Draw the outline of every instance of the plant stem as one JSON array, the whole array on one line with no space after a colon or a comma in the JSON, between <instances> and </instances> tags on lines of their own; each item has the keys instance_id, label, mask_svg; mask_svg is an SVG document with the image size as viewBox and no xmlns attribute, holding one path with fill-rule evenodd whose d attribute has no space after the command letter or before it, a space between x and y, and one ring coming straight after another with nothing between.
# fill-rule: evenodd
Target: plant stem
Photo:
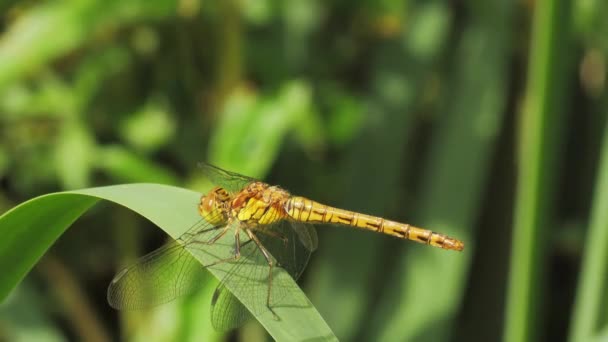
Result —
<instances>
[{"instance_id":1,"label":"plant stem","mask_svg":"<svg viewBox=\"0 0 608 342\"><path fill-rule=\"evenodd\" d=\"M546 229L549 225L552 194L555 187L554 180L559 169L558 162L560 147L558 139L563 120L561 110L564 106L563 100L564 70L562 63L566 60L570 16L567 1L540 0L536 2L531 43L531 53L528 74L528 84L525 96L526 103L522 113L520 129L520 142L518 160L518 182L515 207L514 226L504 337L506 341L536 341L540 325L538 311L542 304L542 274L545 252L550 239Z\"/></svg>"},{"instance_id":2,"label":"plant stem","mask_svg":"<svg viewBox=\"0 0 608 342\"><path fill-rule=\"evenodd\" d=\"M602 296L606 288L605 283L607 271L606 264L608 257L608 214L608 167L608 122L605 129L603 145L601 152L602 154L596 184L589 229L586 241L581 273L572 319L572 329L570 335L570 341L588 341L598 327L602 306Z\"/></svg>"}]
</instances>

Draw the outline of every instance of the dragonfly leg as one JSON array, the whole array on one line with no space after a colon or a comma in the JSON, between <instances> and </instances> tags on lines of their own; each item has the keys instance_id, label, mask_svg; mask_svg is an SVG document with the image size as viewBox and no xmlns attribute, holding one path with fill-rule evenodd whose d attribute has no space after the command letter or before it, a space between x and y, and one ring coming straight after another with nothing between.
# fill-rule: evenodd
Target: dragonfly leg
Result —
<instances>
[{"instance_id":1,"label":"dragonfly leg","mask_svg":"<svg viewBox=\"0 0 608 342\"><path fill-rule=\"evenodd\" d=\"M193 244L212 245L213 244L227 233L228 229L228 226L224 226L226 227L222 228L222 231L208 241L201 241L195 240L190 243L194 243ZM218 227L214 229L220 229L220 227Z\"/></svg>"},{"instance_id":2,"label":"dragonfly leg","mask_svg":"<svg viewBox=\"0 0 608 342\"><path fill-rule=\"evenodd\" d=\"M241 255L240 252L240 246L241 248L240 239L240 227L235 228L235 252L234 256L218 260L210 264L206 265L203 266L206 267L211 267L221 263L232 261L237 261L239 260ZM219 234L225 234L225 231Z\"/></svg>"},{"instance_id":3,"label":"dragonfly leg","mask_svg":"<svg viewBox=\"0 0 608 342\"><path fill-rule=\"evenodd\" d=\"M230 225L226 225L221 232L211 239L208 241L203 243L209 245L213 244L227 233L229 226Z\"/></svg>"},{"instance_id":4,"label":"dragonfly leg","mask_svg":"<svg viewBox=\"0 0 608 342\"><path fill-rule=\"evenodd\" d=\"M267 307L271 312L276 320L280 320L278 316L271 307L270 299L271 295L272 287L272 273L274 262L271 257L270 254L262 244L257 237L251 230L247 229L246 232L249 237L254 241L263 254L268 263L269 267L269 276L267 298L267 304L266 302Z\"/></svg>"},{"instance_id":5,"label":"dragonfly leg","mask_svg":"<svg viewBox=\"0 0 608 342\"><path fill-rule=\"evenodd\" d=\"M202 230L197 231L193 233L188 231L181 236L180 236L179 240L184 241L188 241L188 240L196 235L200 235L200 234L216 230L223 229L226 227L225 226L221 226L216 226Z\"/></svg>"}]
</instances>

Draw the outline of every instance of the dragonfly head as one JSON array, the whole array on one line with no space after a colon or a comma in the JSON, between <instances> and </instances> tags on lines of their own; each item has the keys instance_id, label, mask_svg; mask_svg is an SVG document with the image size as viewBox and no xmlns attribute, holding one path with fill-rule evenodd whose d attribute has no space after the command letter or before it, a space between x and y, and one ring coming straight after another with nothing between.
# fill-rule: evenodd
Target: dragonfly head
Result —
<instances>
[{"instance_id":1,"label":"dragonfly head","mask_svg":"<svg viewBox=\"0 0 608 342\"><path fill-rule=\"evenodd\" d=\"M209 224L218 225L224 223L228 217L230 197L229 193L224 189L220 187L215 187L206 194L202 196L199 206L199 213Z\"/></svg>"}]
</instances>

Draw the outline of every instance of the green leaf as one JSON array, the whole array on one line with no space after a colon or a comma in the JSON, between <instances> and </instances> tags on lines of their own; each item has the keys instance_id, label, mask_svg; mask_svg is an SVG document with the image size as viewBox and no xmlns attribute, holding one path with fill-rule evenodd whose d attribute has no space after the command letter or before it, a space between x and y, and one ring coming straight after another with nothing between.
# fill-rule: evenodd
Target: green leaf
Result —
<instances>
[{"instance_id":1,"label":"green leaf","mask_svg":"<svg viewBox=\"0 0 608 342\"><path fill-rule=\"evenodd\" d=\"M154 184L127 184L50 194L38 197L19 205L0 217L0 234L4 237L0 243L0 266L3 271L0 280L0 298L4 299L69 225L100 199L111 201L124 206L142 215L157 225L173 238L177 238L187 229L200 219L195 208L199 200L200 194L186 189ZM291 296L273 309L281 319L277 321L269 311L255 317L276 340L300 340L309 339L337 340L333 333L299 287L291 280L288 290ZM252 309L256 298L248 298L244 293L234 292L247 308ZM210 269L209 271L219 279L231 265ZM208 264L212 257L207 255L196 255L202 264ZM288 277L287 273L281 270L274 276L281 277ZM255 283L250 286L267 286Z\"/></svg>"}]
</instances>

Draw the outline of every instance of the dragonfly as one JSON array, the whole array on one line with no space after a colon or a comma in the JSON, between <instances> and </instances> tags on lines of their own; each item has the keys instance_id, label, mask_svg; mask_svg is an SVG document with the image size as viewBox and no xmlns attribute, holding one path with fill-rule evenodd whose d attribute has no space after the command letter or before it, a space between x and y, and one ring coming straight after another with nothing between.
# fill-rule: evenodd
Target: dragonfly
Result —
<instances>
[{"instance_id":1,"label":"dragonfly","mask_svg":"<svg viewBox=\"0 0 608 342\"><path fill-rule=\"evenodd\" d=\"M318 240L313 224L332 224L352 227L380 233L448 250L462 251L465 245L462 241L433 231L378 217L333 207L299 196L292 195L285 189L205 163L198 165L215 187L201 197L197 208L200 220L174 241L142 257L134 264L118 273L108 287L108 302L114 308L128 310L150 308L195 292L203 286L206 278L204 270L222 266L224 275L213 295L211 309L211 321L214 328L219 331L230 330L241 325L251 317L269 311L279 319L273 308L289 295L286 278L275 272L279 268L285 270L293 280L297 280L305 269L311 254L317 248ZM248 310L232 293L239 292L254 299ZM194 256L203 253L215 260L203 266Z\"/></svg>"}]
</instances>

